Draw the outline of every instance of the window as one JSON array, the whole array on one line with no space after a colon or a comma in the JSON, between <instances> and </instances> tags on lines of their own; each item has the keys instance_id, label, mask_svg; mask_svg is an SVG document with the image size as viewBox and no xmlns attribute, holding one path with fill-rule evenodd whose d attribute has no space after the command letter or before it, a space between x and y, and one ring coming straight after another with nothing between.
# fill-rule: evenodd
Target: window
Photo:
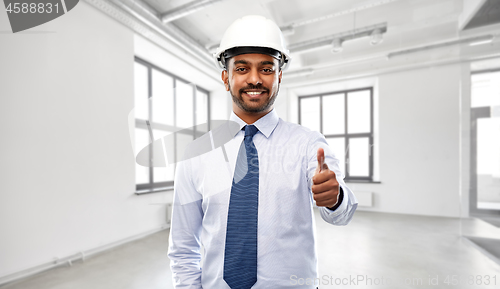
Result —
<instances>
[{"instance_id":1,"label":"window","mask_svg":"<svg viewBox=\"0 0 500 289\"><path fill-rule=\"evenodd\" d=\"M470 212L475 214L497 216L500 210L500 194L498 194L500 186L500 78L500 70L485 71L474 72L471 76L471 130L470 134L471 138L470 148L471 156L470 185L471 183L469 199Z\"/></svg>"},{"instance_id":2,"label":"window","mask_svg":"<svg viewBox=\"0 0 500 289\"><path fill-rule=\"evenodd\" d=\"M480 107L485 107L489 106L492 107L496 106L500 106L500 71L490 71L486 72L476 72L471 75L471 108Z\"/></svg>"},{"instance_id":3,"label":"window","mask_svg":"<svg viewBox=\"0 0 500 289\"><path fill-rule=\"evenodd\" d=\"M302 96L299 97L299 124L307 127L313 130L318 131L324 135L328 143L339 159L340 163L340 167L345 173L345 181L373 181L373 88L363 88L360 89L327 93L318 95Z\"/></svg>"},{"instance_id":4,"label":"window","mask_svg":"<svg viewBox=\"0 0 500 289\"><path fill-rule=\"evenodd\" d=\"M136 192L148 192L160 190L173 186L175 163L180 157L183 147L201 133L208 131L209 115L209 92L146 61L136 57L134 62L135 102L135 145L137 151L149 146L149 150L146 149L148 166L142 166L136 163ZM163 138L163 144L159 147L163 147L166 152L167 165L158 166L156 161L160 158L164 160L163 149L157 150L148 145L154 140L158 140Z\"/></svg>"}]
</instances>

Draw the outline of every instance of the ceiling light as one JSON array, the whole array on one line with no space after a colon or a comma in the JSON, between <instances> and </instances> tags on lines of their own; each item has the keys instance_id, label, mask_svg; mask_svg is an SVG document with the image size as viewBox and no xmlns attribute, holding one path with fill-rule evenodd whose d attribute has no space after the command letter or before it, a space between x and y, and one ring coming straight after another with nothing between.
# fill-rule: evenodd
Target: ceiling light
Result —
<instances>
[{"instance_id":1,"label":"ceiling light","mask_svg":"<svg viewBox=\"0 0 500 289\"><path fill-rule=\"evenodd\" d=\"M162 22L165 23L171 22L178 19L186 16L203 9L224 0L199 0L197 1L190 2L170 11L164 13L161 17Z\"/></svg>"},{"instance_id":2,"label":"ceiling light","mask_svg":"<svg viewBox=\"0 0 500 289\"><path fill-rule=\"evenodd\" d=\"M485 44L491 43L493 40L493 36L492 38L478 41L473 42L469 43L469 46L475 46Z\"/></svg>"},{"instance_id":3,"label":"ceiling light","mask_svg":"<svg viewBox=\"0 0 500 289\"><path fill-rule=\"evenodd\" d=\"M382 38L382 34L387 32L387 23L379 23L379 24L367 26L326 36L289 45L288 48L291 52L300 52L312 50L318 48L325 46L332 46L332 52L336 53L342 51L342 44L346 41L348 41L364 37L369 37L373 35L381 35L379 36L374 36L377 40L374 42L380 43ZM379 30L375 33L374 32L375 30Z\"/></svg>"},{"instance_id":4,"label":"ceiling light","mask_svg":"<svg viewBox=\"0 0 500 289\"><path fill-rule=\"evenodd\" d=\"M374 29L372 33L371 34L370 39L370 43L371 45L375 45L379 44L384 41L383 40L382 30L380 29Z\"/></svg>"},{"instance_id":5,"label":"ceiling light","mask_svg":"<svg viewBox=\"0 0 500 289\"><path fill-rule=\"evenodd\" d=\"M334 53L338 53L342 51L343 50L342 43L341 39L339 38L334 38L332 42L332 47L331 52Z\"/></svg>"},{"instance_id":6,"label":"ceiling light","mask_svg":"<svg viewBox=\"0 0 500 289\"><path fill-rule=\"evenodd\" d=\"M484 35L480 36L476 36L467 38L457 39L447 41L443 42L435 43L423 46L392 52L387 55L388 59L392 59L395 57L408 54L417 53L427 51L433 49L443 48L455 45L465 44L472 45L477 45L491 42L495 36L492 35Z\"/></svg>"}]
</instances>

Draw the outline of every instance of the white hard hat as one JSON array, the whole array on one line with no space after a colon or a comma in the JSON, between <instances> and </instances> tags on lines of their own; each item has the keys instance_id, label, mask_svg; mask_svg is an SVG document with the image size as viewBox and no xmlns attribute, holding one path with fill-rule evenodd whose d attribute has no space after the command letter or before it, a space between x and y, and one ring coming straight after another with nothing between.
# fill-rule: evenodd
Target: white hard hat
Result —
<instances>
[{"instance_id":1,"label":"white hard hat","mask_svg":"<svg viewBox=\"0 0 500 289\"><path fill-rule=\"evenodd\" d=\"M289 65L291 58L289 52L286 48L285 41L282 33L278 26L273 21L258 15L249 15L238 19L231 24L224 34L219 47L214 55L215 60L218 67L225 69L225 58L229 58L240 54L251 53L257 53L268 54L280 60L280 65L283 70Z\"/></svg>"}]
</instances>

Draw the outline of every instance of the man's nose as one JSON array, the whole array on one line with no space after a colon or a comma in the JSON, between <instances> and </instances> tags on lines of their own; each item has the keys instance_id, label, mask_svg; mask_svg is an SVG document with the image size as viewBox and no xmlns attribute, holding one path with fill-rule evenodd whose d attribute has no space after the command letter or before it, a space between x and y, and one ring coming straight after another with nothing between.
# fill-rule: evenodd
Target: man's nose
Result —
<instances>
[{"instance_id":1,"label":"man's nose","mask_svg":"<svg viewBox=\"0 0 500 289\"><path fill-rule=\"evenodd\" d=\"M257 84L262 84L262 80L259 73L258 74L258 70L256 70L252 69L248 75L247 82L248 84L259 85Z\"/></svg>"}]
</instances>

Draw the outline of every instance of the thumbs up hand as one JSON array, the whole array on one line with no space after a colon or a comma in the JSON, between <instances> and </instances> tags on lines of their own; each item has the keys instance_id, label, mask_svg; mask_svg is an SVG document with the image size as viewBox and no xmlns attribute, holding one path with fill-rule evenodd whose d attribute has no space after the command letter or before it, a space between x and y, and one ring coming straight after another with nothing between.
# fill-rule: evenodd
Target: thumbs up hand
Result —
<instances>
[{"instance_id":1,"label":"thumbs up hand","mask_svg":"<svg viewBox=\"0 0 500 289\"><path fill-rule=\"evenodd\" d=\"M339 188L339 184L333 171L329 170L328 166L324 162L324 150L320 147L317 152L318 167L317 168L315 174L312 179L313 183L312 188L313 197L316 202L317 206L321 206L330 208L334 206L338 202Z\"/></svg>"}]
</instances>

